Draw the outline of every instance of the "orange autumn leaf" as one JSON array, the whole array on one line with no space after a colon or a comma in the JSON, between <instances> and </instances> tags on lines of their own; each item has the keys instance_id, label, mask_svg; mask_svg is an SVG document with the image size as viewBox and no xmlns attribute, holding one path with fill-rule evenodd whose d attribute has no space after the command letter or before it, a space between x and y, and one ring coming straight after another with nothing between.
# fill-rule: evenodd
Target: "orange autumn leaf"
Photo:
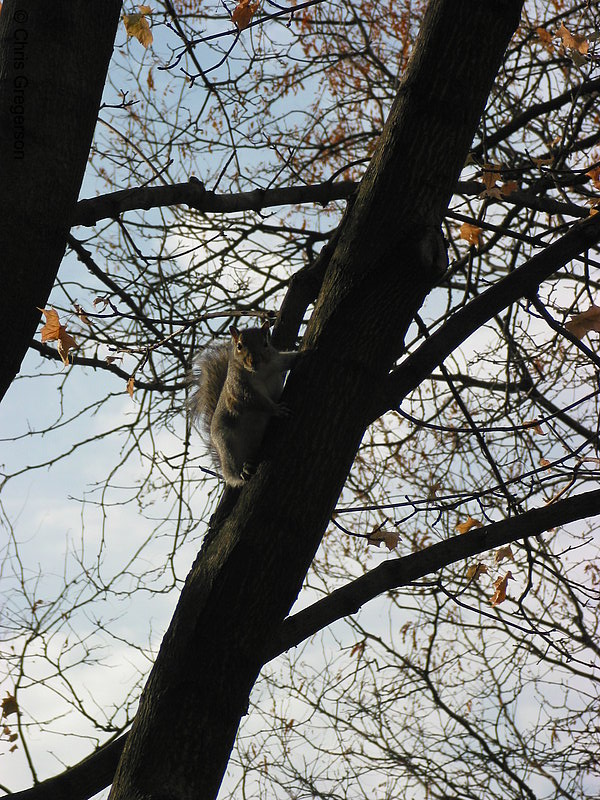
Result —
<instances>
[{"instance_id":1,"label":"orange autumn leaf","mask_svg":"<svg viewBox=\"0 0 600 800\"><path fill-rule=\"evenodd\" d=\"M59 336L60 327L59 314L53 309L47 310L38 308L44 315L46 319L46 323L41 331L41 341L43 342L57 340Z\"/></svg>"},{"instance_id":2,"label":"orange autumn leaf","mask_svg":"<svg viewBox=\"0 0 600 800\"><path fill-rule=\"evenodd\" d=\"M150 6L138 5L139 13L123 15L123 22L128 36L136 38L146 49L153 43L153 36L146 16L152 13Z\"/></svg>"},{"instance_id":3,"label":"orange autumn leaf","mask_svg":"<svg viewBox=\"0 0 600 800\"><path fill-rule=\"evenodd\" d=\"M129 395L133 400L134 388L134 377L132 376L127 380L126 390Z\"/></svg>"},{"instance_id":4,"label":"orange autumn leaf","mask_svg":"<svg viewBox=\"0 0 600 800\"><path fill-rule=\"evenodd\" d=\"M246 29L249 25L253 16L259 7L259 2L250 3L250 0L239 0L238 4L234 10L231 17L232 21L237 27L239 31Z\"/></svg>"},{"instance_id":5,"label":"orange autumn leaf","mask_svg":"<svg viewBox=\"0 0 600 800\"><path fill-rule=\"evenodd\" d=\"M46 323L43 327L41 333L41 338L42 342L53 341L58 341L58 352L64 365L69 365L68 355L68 351L77 347L76 341L60 322L58 313L53 309L48 310L44 309L38 309L45 315Z\"/></svg>"},{"instance_id":6,"label":"orange autumn leaf","mask_svg":"<svg viewBox=\"0 0 600 800\"><path fill-rule=\"evenodd\" d=\"M476 245L480 244L482 229L470 223L463 223L460 228L460 238L467 241L469 244Z\"/></svg>"},{"instance_id":7,"label":"orange autumn leaf","mask_svg":"<svg viewBox=\"0 0 600 800\"><path fill-rule=\"evenodd\" d=\"M585 173L590 179L593 183L596 188L600 188L600 166L596 166Z\"/></svg>"},{"instance_id":8,"label":"orange autumn leaf","mask_svg":"<svg viewBox=\"0 0 600 800\"><path fill-rule=\"evenodd\" d=\"M587 310L573 317L565 326L566 330L575 336L580 339L589 332L593 331L600 332L600 307L592 304Z\"/></svg>"},{"instance_id":9,"label":"orange autumn leaf","mask_svg":"<svg viewBox=\"0 0 600 800\"><path fill-rule=\"evenodd\" d=\"M565 48L575 51L581 55L585 55L588 53L589 43L586 37L571 33L562 23L560 27L555 33L560 37Z\"/></svg>"},{"instance_id":10,"label":"orange autumn leaf","mask_svg":"<svg viewBox=\"0 0 600 800\"><path fill-rule=\"evenodd\" d=\"M465 534L474 527L482 527L482 523L479 521L469 516L465 522L460 523L455 526L455 530L461 534Z\"/></svg>"},{"instance_id":11,"label":"orange autumn leaf","mask_svg":"<svg viewBox=\"0 0 600 800\"><path fill-rule=\"evenodd\" d=\"M495 606L505 601L507 585L509 579L513 579L512 573L509 570L503 578L498 577L494 583L495 592L490 601L491 606Z\"/></svg>"}]
</instances>

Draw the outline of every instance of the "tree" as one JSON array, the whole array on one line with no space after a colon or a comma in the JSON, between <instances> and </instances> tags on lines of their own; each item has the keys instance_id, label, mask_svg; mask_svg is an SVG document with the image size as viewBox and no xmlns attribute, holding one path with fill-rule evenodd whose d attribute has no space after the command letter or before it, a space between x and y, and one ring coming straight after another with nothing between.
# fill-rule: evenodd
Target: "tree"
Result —
<instances>
[{"instance_id":1,"label":"tree","mask_svg":"<svg viewBox=\"0 0 600 800\"><path fill-rule=\"evenodd\" d=\"M568 75L588 39L562 36L564 50L550 52L545 25L534 42L529 27L508 51L474 154L483 161L481 181L458 183L459 190L473 197L471 213L449 212L467 225L459 233L474 245L464 258L453 227L445 227L455 257L446 271L439 230L507 44L517 24L521 3L499 2L481 9L476 2L431 2L395 100L361 183L334 235L287 226L272 234L307 249L309 263L290 280L275 332L281 345L294 340L308 306L315 303L302 341L309 353L287 382L286 398L295 413L290 424L272 424L258 473L240 495L226 494L185 586L150 676L113 787L113 796L215 796L256 676L270 658L385 591L391 592L481 552L522 540L528 580L516 601L521 623L496 615L494 629L531 638L528 653L539 653L547 663L573 657L573 647L590 648L594 624L580 600L576 584L555 566L547 541L532 539L552 527L598 514L598 491L586 491L596 433L565 406L566 382L553 398L530 373L555 368L532 347L538 334L532 310L595 368L598 358L572 331L592 329L594 313L587 312L570 331L549 315L552 293L540 294L540 285L598 242L600 225L594 216L565 232L542 224L540 212L586 217L578 203L555 200L556 189L585 194L581 178L593 165L562 167L563 162L595 144L597 134L584 135L597 87L591 80L534 105L507 123L505 114L541 66L523 53L540 57L552 88L553 68ZM286 620L344 486L381 520L362 540L396 542L384 501L397 474L408 474L423 496L405 507L443 518L444 540L431 546L431 537L410 526L413 555L387 562L331 592L337 569L325 579L317 561L312 572L325 582L326 597ZM73 249L110 292L103 302L114 314L113 329L127 331L128 318L167 345L173 360L158 368L154 346L142 348L134 373L137 386L170 392L177 363L190 364L184 335L199 322L179 317L180 329L167 334L143 309L142 296L168 308L197 290L177 269L166 275L159 257L155 277L148 268L144 292L106 274L78 241L71 238ZM477 580L483 569L475 562L461 588L453 572L420 587L435 607L425 613L432 628L425 664L419 662L415 628L413 659L394 651L430 695L438 709L481 748L499 786L534 796L534 790L509 762L512 754L448 704L431 676L444 626L452 622L452 607L466 604L486 618L486 597ZM533 177L529 193L497 180L541 168L528 151L531 142L503 153L506 139L539 116L570 104L548 178ZM128 208L185 201L204 211L220 200L193 181L186 185L122 194L79 205L80 221L97 221L107 203L111 216ZM506 347L506 380L500 381L493 356L496 339L482 340L478 371L450 370L443 363L471 335L493 320ZM471 780L448 769L436 777L431 764L416 765L404 745L391 752L412 780L441 797ZM490 524L447 539L454 508L478 507ZM202 288L206 298L240 308L240 297L218 273L208 275ZM326 155L333 165L349 154L338 85L330 80L340 125ZM399 406L413 392L412 432L402 438L381 415ZM368 7L338 30L358 29L368 58L387 72L365 28ZM548 459L533 437L541 434L540 408L565 453ZM239 239L230 248L244 264L251 260L243 243L269 228L242 220ZM391 727L380 701L366 705L357 691L357 707L380 728ZM516 240L506 278L493 280L502 256L501 233ZM292 788L323 795L312 769L294 774ZM556 777L562 767L532 766L561 792L573 792ZM290 688L319 713L330 714L325 704L294 682ZM504 405L481 425L476 412L489 411L491 392L503 392ZM584 273L568 272L567 280L593 293L587 258ZM358 659L377 636L358 621ZM166 7L193 63L193 47L172 7ZM123 242L144 264L150 261L123 225ZM330 568L336 552L352 562L349 546L332 544L323 558ZM289 762L285 742L294 726L287 718L282 728L281 773ZM560 610L553 610L541 588L550 574ZM117 352L130 346L107 326L104 333ZM507 575L498 579L492 605L504 603ZM208 97L217 91L198 64L192 80L205 82ZM367 98L377 105L377 83L366 70ZM565 623L570 614L564 601L579 609L574 631ZM373 147L373 135L364 134L358 161ZM542 491L551 491L547 508L534 508ZM291 174L297 171L296 153L282 160ZM265 204L268 192L235 201ZM330 241L314 259L311 248L321 237ZM538 451L543 463L516 468ZM464 415L465 427L447 421L448 413ZM113 296L131 308L130 318L115 307ZM301 153L304 175L317 159ZM562 632L571 645L557 644L551 629ZM526 250L542 241L546 247L528 259ZM335 729L342 740L345 720L335 717ZM248 285L249 307L256 307L255 287ZM482 227L493 232L489 243L479 239ZM437 284L447 295L445 307L436 297ZM278 257L267 273L277 281ZM579 374L583 384L590 380L586 365ZM136 375L146 368L150 376L143 384ZM488 684L506 692L500 677ZM503 163L490 163L494 146ZM493 367L486 375L481 366L488 357ZM523 62L531 70L519 84ZM471 516L460 530L479 524ZM432 390L423 385L433 372ZM475 447L461 445L471 435Z\"/></svg>"}]
</instances>

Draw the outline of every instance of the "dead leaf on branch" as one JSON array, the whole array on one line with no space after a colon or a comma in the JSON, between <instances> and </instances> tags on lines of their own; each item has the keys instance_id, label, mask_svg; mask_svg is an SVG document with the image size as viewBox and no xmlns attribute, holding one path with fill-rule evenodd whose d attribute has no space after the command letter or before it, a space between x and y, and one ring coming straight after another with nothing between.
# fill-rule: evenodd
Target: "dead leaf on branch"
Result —
<instances>
[{"instance_id":1,"label":"dead leaf on branch","mask_svg":"<svg viewBox=\"0 0 600 800\"><path fill-rule=\"evenodd\" d=\"M587 310L575 316L565 325L565 329L575 336L580 339L591 331L600 332L600 307L592 304Z\"/></svg>"},{"instance_id":2,"label":"dead leaf on branch","mask_svg":"<svg viewBox=\"0 0 600 800\"><path fill-rule=\"evenodd\" d=\"M351 650L350 655L352 657L356 655L360 660L365 650L366 644L366 640L357 643L353 646Z\"/></svg>"},{"instance_id":3,"label":"dead leaf on branch","mask_svg":"<svg viewBox=\"0 0 600 800\"><path fill-rule=\"evenodd\" d=\"M495 592L490 601L491 606L496 606L506 600L506 593L508 580L513 579L512 573L509 570L504 577L498 577L494 583Z\"/></svg>"},{"instance_id":4,"label":"dead leaf on branch","mask_svg":"<svg viewBox=\"0 0 600 800\"><path fill-rule=\"evenodd\" d=\"M467 571L466 576L468 581L478 580L481 575L488 573L488 569L486 565L478 561L477 563L469 567Z\"/></svg>"},{"instance_id":5,"label":"dead leaf on branch","mask_svg":"<svg viewBox=\"0 0 600 800\"><path fill-rule=\"evenodd\" d=\"M504 183L500 186L500 191L503 196L510 196L513 192L518 191L519 186L518 181L512 180Z\"/></svg>"},{"instance_id":6,"label":"dead leaf on branch","mask_svg":"<svg viewBox=\"0 0 600 800\"><path fill-rule=\"evenodd\" d=\"M139 13L123 15L123 22L128 36L136 38L146 49L153 43L153 36L146 16L152 13L151 7L144 5L138 5Z\"/></svg>"},{"instance_id":7,"label":"dead leaf on branch","mask_svg":"<svg viewBox=\"0 0 600 800\"><path fill-rule=\"evenodd\" d=\"M45 315L46 322L41 331L41 342L52 341L58 339L60 327L59 314L53 309L48 310L37 308Z\"/></svg>"},{"instance_id":8,"label":"dead leaf on branch","mask_svg":"<svg viewBox=\"0 0 600 800\"><path fill-rule=\"evenodd\" d=\"M81 305L75 303L74 305L75 311L80 320L86 325L91 326L91 322L90 321Z\"/></svg>"},{"instance_id":9,"label":"dead leaf on branch","mask_svg":"<svg viewBox=\"0 0 600 800\"><path fill-rule=\"evenodd\" d=\"M545 435L545 432L541 426L540 422L537 418L532 420L528 420L524 421L523 426L524 424L525 429L529 429L533 431L536 435Z\"/></svg>"},{"instance_id":10,"label":"dead leaf on branch","mask_svg":"<svg viewBox=\"0 0 600 800\"><path fill-rule=\"evenodd\" d=\"M589 42L585 36L579 36L570 32L563 23L557 30L555 34L561 38L563 46L568 49L576 52L581 55L587 55L589 48Z\"/></svg>"},{"instance_id":11,"label":"dead leaf on branch","mask_svg":"<svg viewBox=\"0 0 600 800\"><path fill-rule=\"evenodd\" d=\"M134 377L132 376L128 379L127 383L126 390L129 395L133 400L134 388Z\"/></svg>"},{"instance_id":12,"label":"dead leaf on branch","mask_svg":"<svg viewBox=\"0 0 600 800\"><path fill-rule=\"evenodd\" d=\"M482 527L482 523L480 521L473 518L469 516L467 520L461 523L459 523L455 526L455 530L459 532L457 533L464 534L470 530L475 527Z\"/></svg>"},{"instance_id":13,"label":"dead leaf on branch","mask_svg":"<svg viewBox=\"0 0 600 800\"><path fill-rule=\"evenodd\" d=\"M600 189L600 166L596 166L591 169L585 173L590 179L596 188Z\"/></svg>"},{"instance_id":14,"label":"dead leaf on branch","mask_svg":"<svg viewBox=\"0 0 600 800\"><path fill-rule=\"evenodd\" d=\"M536 27L536 34L542 46L546 49L548 53L553 54L554 52L554 46L552 42L553 36L549 31L542 27Z\"/></svg>"},{"instance_id":15,"label":"dead leaf on branch","mask_svg":"<svg viewBox=\"0 0 600 800\"><path fill-rule=\"evenodd\" d=\"M482 166L482 179L487 191L494 188L501 176L501 165L487 163Z\"/></svg>"},{"instance_id":16,"label":"dead leaf on branch","mask_svg":"<svg viewBox=\"0 0 600 800\"><path fill-rule=\"evenodd\" d=\"M231 17L232 21L237 27L239 31L246 29L249 25L255 12L258 10L259 2L250 3L250 0L239 0L238 4L234 10Z\"/></svg>"},{"instance_id":17,"label":"dead leaf on branch","mask_svg":"<svg viewBox=\"0 0 600 800\"><path fill-rule=\"evenodd\" d=\"M398 533L389 531L385 531L380 529L377 529L370 533L367 539L367 544L379 547L383 542L391 552L397 546L400 538Z\"/></svg>"},{"instance_id":18,"label":"dead leaf on branch","mask_svg":"<svg viewBox=\"0 0 600 800\"><path fill-rule=\"evenodd\" d=\"M482 229L470 223L463 223L460 228L460 238L468 242L469 244L477 246L481 244L481 239Z\"/></svg>"},{"instance_id":19,"label":"dead leaf on branch","mask_svg":"<svg viewBox=\"0 0 600 800\"><path fill-rule=\"evenodd\" d=\"M15 697L7 692L7 696L3 699L1 704L2 708L2 717L5 718L14 713L18 713L19 708Z\"/></svg>"},{"instance_id":20,"label":"dead leaf on branch","mask_svg":"<svg viewBox=\"0 0 600 800\"><path fill-rule=\"evenodd\" d=\"M507 546L500 548L495 552L494 557L494 563L499 564L502 560L507 559L511 559L514 563L515 559L511 546L507 544Z\"/></svg>"},{"instance_id":21,"label":"dead leaf on branch","mask_svg":"<svg viewBox=\"0 0 600 800\"><path fill-rule=\"evenodd\" d=\"M41 330L41 342L54 341L58 341L58 352L64 365L70 364L68 357L69 350L77 348L77 344L74 338L66 329L66 327L61 325L58 313L53 309L38 309L43 313L46 319L46 323Z\"/></svg>"}]
</instances>

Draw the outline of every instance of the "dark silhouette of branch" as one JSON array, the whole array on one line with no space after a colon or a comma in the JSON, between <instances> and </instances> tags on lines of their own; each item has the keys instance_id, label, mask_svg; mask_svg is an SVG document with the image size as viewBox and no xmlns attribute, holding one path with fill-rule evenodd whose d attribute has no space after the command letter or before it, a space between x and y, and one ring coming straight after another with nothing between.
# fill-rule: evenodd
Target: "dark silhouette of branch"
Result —
<instances>
[{"instance_id":1,"label":"dark silhouette of branch","mask_svg":"<svg viewBox=\"0 0 600 800\"><path fill-rule=\"evenodd\" d=\"M458 535L400 559L387 561L364 575L284 621L267 654L266 661L273 659L339 619L357 612L361 606L386 591L401 587L459 561L515 541L542 534L546 530L583 518L600 514L600 490L595 490L526 512L519 516L472 530L468 534ZM13 800L85 800L110 784L128 734L124 734L64 772L29 789L9 795Z\"/></svg>"},{"instance_id":2,"label":"dark silhouette of branch","mask_svg":"<svg viewBox=\"0 0 600 800\"><path fill-rule=\"evenodd\" d=\"M522 266L474 299L454 314L413 353L390 373L386 394L378 408L374 419L397 406L410 391L415 388L463 342L490 319L519 298L533 296L542 282L550 277L570 260L600 240L600 219L595 215L577 224L561 238L530 259Z\"/></svg>"},{"instance_id":3,"label":"dark silhouette of branch","mask_svg":"<svg viewBox=\"0 0 600 800\"><path fill-rule=\"evenodd\" d=\"M333 201L347 198L356 188L356 182L344 181L333 183L328 181L312 186L295 186L230 194L217 194L206 189L200 180L192 178L188 182L165 186L146 187L129 189L78 201L72 221L73 225L93 226L100 219L113 218L127 211L178 205L185 205L199 211L219 213L229 213L253 210L258 211L268 207L306 203L318 203L324 206Z\"/></svg>"}]
</instances>

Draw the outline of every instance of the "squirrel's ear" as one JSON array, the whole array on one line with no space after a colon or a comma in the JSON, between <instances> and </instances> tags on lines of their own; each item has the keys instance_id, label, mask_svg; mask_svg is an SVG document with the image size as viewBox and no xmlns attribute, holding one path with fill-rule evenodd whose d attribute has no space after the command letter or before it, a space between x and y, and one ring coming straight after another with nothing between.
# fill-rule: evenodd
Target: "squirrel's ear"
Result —
<instances>
[{"instance_id":1,"label":"squirrel's ear","mask_svg":"<svg viewBox=\"0 0 600 800\"><path fill-rule=\"evenodd\" d=\"M232 325L230 328L230 332L235 343L237 344L240 334L239 330L234 326Z\"/></svg>"}]
</instances>

